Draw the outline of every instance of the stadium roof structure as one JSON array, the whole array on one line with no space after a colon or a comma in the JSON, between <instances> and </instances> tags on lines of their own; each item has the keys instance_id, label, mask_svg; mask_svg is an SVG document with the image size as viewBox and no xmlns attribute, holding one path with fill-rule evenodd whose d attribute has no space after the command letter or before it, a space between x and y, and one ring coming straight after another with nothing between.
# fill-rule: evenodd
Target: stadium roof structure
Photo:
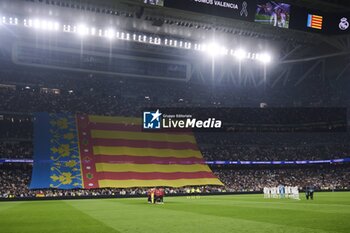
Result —
<instances>
[{"instance_id":1,"label":"stadium roof structure","mask_svg":"<svg viewBox=\"0 0 350 233\"><path fill-rule=\"evenodd\" d=\"M307 4L307 6L314 8L318 8L322 10L329 11L337 12L341 12L350 10L350 2L346 0L297 0L296 3L297 4Z\"/></svg>"},{"instance_id":2,"label":"stadium roof structure","mask_svg":"<svg viewBox=\"0 0 350 233\"><path fill-rule=\"evenodd\" d=\"M350 2L346 0L293 0L295 1L290 0L286 0L282 2L297 4L296 5L313 8L313 9L317 9L328 12L342 12L349 11L350 9Z\"/></svg>"},{"instance_id":3,"label":"stadium roof structure","mask_svg":"<svg viewBox=\"0 0 350 233\"><path fill-rule=\"evenodd\" d=\"M54 18L75 24L81 22L87 25L93 25L112 26L122 30L147 34L155 37L160 36L199 43L204 42L216 41L220 44L228 45L235 48L246 47L258 52L269 51L273 54L274 59L268 72L271 77L271 85L275 85L279 82L287 83L291 76L298 77L294 85L298 85L311 76L321 77L320 81L329 78L341 79L347 73L350 63L345 58L350 56L350 35L331 36L288 29L288 30L255 23L220 17L210 16L202 14L144 4L142 0L98 0L84 0L80 1L70 0L17 0L2 3L1 8L6 9L7 14L37 15L41 17ZM305 0L291 1L287 0L283 2L296 4L301 7L305 6L329 12L342 12L350 10L349 4L345 1L337 1ZM194 65L193 73L201 72L202 67ZM244 78L248 79L257 75L246 72ZM222 70L223 74L233 73L229 70ZM257 85L263 83L260 77ZM304 64L302 69L300 64ZM203 76L201 73L196 75Z\"/></svg>"}]
</instances>

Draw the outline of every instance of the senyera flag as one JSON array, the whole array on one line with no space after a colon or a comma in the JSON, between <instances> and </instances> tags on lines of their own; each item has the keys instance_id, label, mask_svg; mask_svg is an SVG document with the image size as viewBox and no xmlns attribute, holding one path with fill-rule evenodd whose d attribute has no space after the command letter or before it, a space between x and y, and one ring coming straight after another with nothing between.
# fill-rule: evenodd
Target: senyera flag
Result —
<instances>
[{"instance_id":1,"label":"senyera flag","mask_svg":"<svg viewBox=\"0 0 350 233\"><path fill-rule=\"evenodd\" d=\"M140 118L81 115L36 113L34 123L34 164L30 189L49 188L69 189L78 188L96 188L113 187L117 188L162 186L171 187L176 187L200 185L223 185L204 162L202 155L197 146L195 138L191 132L158 132L143 132Z\"/></svg>"}]
</instances>

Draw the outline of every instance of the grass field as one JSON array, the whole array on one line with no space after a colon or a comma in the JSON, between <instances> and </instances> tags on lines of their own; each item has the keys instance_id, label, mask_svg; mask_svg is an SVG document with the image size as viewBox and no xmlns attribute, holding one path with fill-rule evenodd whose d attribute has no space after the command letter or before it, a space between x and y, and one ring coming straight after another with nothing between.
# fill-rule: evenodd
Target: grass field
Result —
<instances>
[{"instance_id":1,"label":"grass field","mask_svg":"<svg viewBox=\"0 0 350 233\"><path fill-rule=\"evenodd\" d=\"M0 233L35 233L48 232L61 233L65 232L74 233L114 233L135 232L150 233L167 232L196 233L209 232L213 233L226 232L267 232L272 233L279 232L290 233L315 232L319 233L326 232L350 232L350 192L340 192L336 193L315 193L315 201L280 200L265 200L259 195L208 196L197 199L188 199L184 197L171 197L165 198L166 203L162 205L153 205L147 204L145 199L105 199L83 200L43 201L19 202L0 202Z\"/></svg>"}]
</instances>

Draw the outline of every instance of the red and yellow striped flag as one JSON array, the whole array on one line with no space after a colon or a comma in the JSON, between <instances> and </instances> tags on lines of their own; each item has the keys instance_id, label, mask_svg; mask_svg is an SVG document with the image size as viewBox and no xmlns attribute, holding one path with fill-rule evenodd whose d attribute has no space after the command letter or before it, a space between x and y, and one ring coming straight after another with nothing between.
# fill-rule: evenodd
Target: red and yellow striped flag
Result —
<instances>
[{"instance_id":1,"label":"red and yellow striped flag","mask_svg":"<svg viewBox=\"0 0 350 233\"><path fill-rule=\"evenodd\" d=\"M223 185L204 162L202 155L197 146L195 138L192 133L187 132L181 133L142 132L141 119L137 118L93 116L85 115L77 115L77 122L79 141L81 168L83 176L83 187L90 188L117 187L117 188L163 186L172 187L177 187L197 185Z\"/></svg>"},{"instance_id":2,"label":"red and yellow striped flag","mask_svg":"<svg viewBox=\"0 0 350 233\"><path fill-rule=\"evenodd\" d=\"M316 15L310 14L308 14L307 26L313 28L321 30L322 28L323 20L323 16Z\"/></svg>"}]
</instances>

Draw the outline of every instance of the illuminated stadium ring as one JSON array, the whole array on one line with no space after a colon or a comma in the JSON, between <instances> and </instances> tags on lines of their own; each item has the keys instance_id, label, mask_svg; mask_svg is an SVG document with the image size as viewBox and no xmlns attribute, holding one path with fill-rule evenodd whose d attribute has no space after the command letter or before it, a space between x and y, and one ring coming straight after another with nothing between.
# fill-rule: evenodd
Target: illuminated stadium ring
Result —
<instances>
[{"instance_id":1,"label":"illuminated stadium ring","mask_svg":"<svg viewBox=\"0 0 350 233\"><path fill-rule=\"evenodd\" d=\"M204 52L213 57L220 56L231 56L237 58L240 60L246 59L259 61L265 64L271 62L272 58L271 55L265 52L259 53L245 51L240 48L233 49L229 49L214 42L206 43L196 43L188 41L170 38L163 38L152 36L148 36L142 33L133 33L126 31L120 31L113 28L104 28L90 27L82 23L77 25L61 24L57 21L40 19L38 18L26 18L22 20L16 17L0 16L0 25L19 26L39 31L47 32L61 32L77 34L82 37L89 36L93 36L106 38L110 40L116 39L136 42L168 47L198 51Z\"/></svg>"}]
</instances>

